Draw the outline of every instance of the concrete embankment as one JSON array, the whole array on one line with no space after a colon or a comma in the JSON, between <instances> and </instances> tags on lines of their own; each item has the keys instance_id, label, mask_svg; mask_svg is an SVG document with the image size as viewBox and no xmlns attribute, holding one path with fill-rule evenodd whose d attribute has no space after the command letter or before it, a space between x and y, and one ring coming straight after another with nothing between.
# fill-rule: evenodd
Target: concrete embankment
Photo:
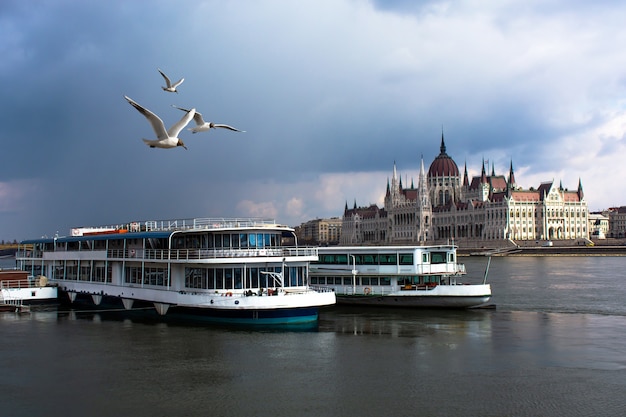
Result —
<instances>
[{"instance_id":1,"label":"concrete embankment","mask_svg":"<svg viewBox=\"0 0 626 417\"><path fill-rule=\"evenodd\" d=\"M468 256L472 255L493 256L626 256L626 246L553 246L551 247L513 247L505 249L490 249L484 248L478 249L465 249L459 248L457 252L459 256Z\"/></svg>"}]
</instances>

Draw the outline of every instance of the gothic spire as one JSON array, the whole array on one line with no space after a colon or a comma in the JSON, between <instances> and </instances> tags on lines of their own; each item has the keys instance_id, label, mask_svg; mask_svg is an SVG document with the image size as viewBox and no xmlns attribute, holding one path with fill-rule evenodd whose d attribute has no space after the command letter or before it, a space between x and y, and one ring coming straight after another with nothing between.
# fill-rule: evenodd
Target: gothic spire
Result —
<instances>
[{"instance_id":1,"label":"gothic spire","mask_svg":"<svg viewBox=\"0 0 626 417\"><path fill-rule=\"evenodd\" d=\"M485 162L484 157L482 162L481 179L480 183L487 183L486 173L485 166Z\"/></svg>"},{"instance_id":2,"label":"gothic spire","mask_svg":"<svg viewBox=\"0 0 626 417\"><path fill-rule=\"evenodd\" d=\"M583 190L582 183L581 179L579 177L578 191L579 199L582 200L584 196L584 194Z\"/></svg>"},{"instance_id":3,"label":"gothic spire","mask_svg":"<svg viewBox=\"0 0 626 417\"><path fill-rule=\"evenodd\" d=\"M512 158L510 162L509 181L509 188L515 188L516 184L512 162Z\"/></svg>"},{"instance_id":4,"label":"gothic spire","mask_svg":"<svg viewBox=\"0 0 626 417\"><path fill-rule=\"evenodd\" d=\"M446 148L444 139L443 126L442 129L441 141L440 150L440 154L442 155L446 155Z\"/></svg>"},{"instance_id":5,"label":"gothic spire","mask_svg":"<svg viewBox=\"0 0 626 417\"><path fill-rule=\"evenodd\" d=\"M393 170L393 180L397 180L397 175L396 162L394 159Z\"/></svg>"},{"instance_id":6,"label":"gothic spire","mask_svg":"<svg viewBox=\"0 0 626 417\"><path fill-rule=\"evenodd\" d=\"M467 168L467 163L465 162L464 172L463 185L464 187L468 187L469 186L469 182Z\"/></svg>"}]
</instances>

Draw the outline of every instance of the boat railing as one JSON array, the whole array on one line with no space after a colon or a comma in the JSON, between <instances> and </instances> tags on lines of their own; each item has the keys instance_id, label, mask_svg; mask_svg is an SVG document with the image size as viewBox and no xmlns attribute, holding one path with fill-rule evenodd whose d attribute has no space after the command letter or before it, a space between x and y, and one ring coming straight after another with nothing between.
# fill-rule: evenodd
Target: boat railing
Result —
<instances>
[{"instance_id":1,"label":"boat railing","mask_svg":"<svg viewBox=\"0 0 626 417\"><path fill-rule=\"evenodd\" d=\"M133 222L133 224L137 223L141 224L140 231L168 231L177 230L200 229L209 229L230 228L243 227L276 226L277 224L274 219L254 218L194 218L190 219L164 220L139 222Z\"/></svg>"},{"instance_id":2,"label":"boat railing","mask_svg":"<svg viewBox=\"0 0 626 417\"><path fill-rule=\"evenodd\" d=\"M466 272L464 264L448 263L443 263L441 264L429 264L417 265L417 273L422 274L465 274Z\"/></svg>"},{"instance_id":3,"label":"boat railing","mask_svg":"<svg viewBox=\"0 0 626 417\"><path fill-rule=\"evenodd\" d=\"M7 280L0 281L0 289L14 289L31 288L35 288L40 286L40 279L31 279L25 278L27 279Z\"/></svg>"},{"instance_id":4,"label":"boat railing","mask_svg":"<svg viewBox=\"0 0 626 417\"><path fill-rule=\"evenodd\" d=\"M164 249L110 249L107 253L107 258L112 259L165 260L191 260L212 259L235 258L264 257L285 257L318 256L317 248L313 247L294 248L288 247L281 247L279 248L227 248L219 249L174 249L170 250Z\"/></svg>"}]
</instances>

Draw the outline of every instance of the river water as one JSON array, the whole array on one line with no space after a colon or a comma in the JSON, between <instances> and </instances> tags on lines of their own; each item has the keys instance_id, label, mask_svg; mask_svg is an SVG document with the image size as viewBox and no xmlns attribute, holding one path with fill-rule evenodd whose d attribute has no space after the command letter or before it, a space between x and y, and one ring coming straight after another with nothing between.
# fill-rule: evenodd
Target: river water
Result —
<instances>
[{"instance_id":1,"label":"river water","mask_svg":"<svg viewBox=\"0 0 626 417\"><path fill-rule=\"evenodd\" d=\"M3 416L456 416L626 416L626 257L493 257L488 275L496 308L461 311L417 311L334 307L322 310L318 328L311 331L266 331L185 324L169 324L75 312L34 311L29 314L0 313L0 385L0 409ZM487 258L461 258L469 273L466 281L481 282Z\"/></svg>"}]
</instances>

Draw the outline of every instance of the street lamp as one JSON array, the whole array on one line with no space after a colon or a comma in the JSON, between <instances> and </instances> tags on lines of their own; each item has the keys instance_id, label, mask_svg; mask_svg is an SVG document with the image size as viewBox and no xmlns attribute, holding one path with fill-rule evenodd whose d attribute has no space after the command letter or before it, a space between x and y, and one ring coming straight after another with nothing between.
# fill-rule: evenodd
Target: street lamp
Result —
<instances>
[{"instance_id":1,"label":"street lamp","mask_svg":"<svg viewBox=\"0 0 626 417\"><path fill-rule=\"evenodd\" d=\"M352 258L353 264L352 272L353 278L353 295L356 295L356 275L358 271L356 270L355 261L355 256L353 255L348 255Z\"/></svg>"}]
</instances>

